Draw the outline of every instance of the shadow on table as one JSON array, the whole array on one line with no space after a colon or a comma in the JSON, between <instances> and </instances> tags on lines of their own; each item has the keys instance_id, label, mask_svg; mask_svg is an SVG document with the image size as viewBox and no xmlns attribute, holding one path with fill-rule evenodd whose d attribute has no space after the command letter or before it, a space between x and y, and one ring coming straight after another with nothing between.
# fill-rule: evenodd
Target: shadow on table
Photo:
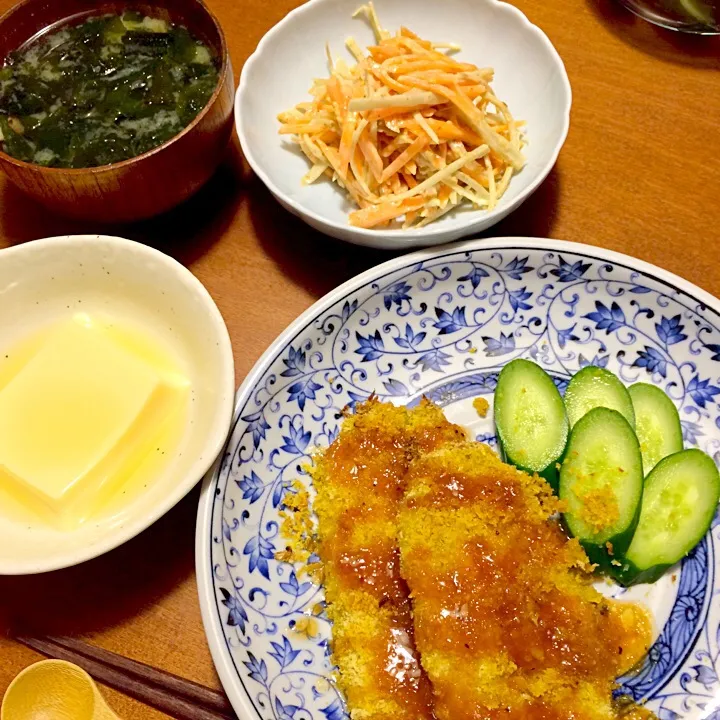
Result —
<instances>
[{"instance_id":1,"label":"shadow on table","mask_svg":"<svg viewBox=\"0 0 720 720\"><path fill-rule=\"evenodd\" d=\"M73 220L57 215L34 201L7 182L2 197L4 235L10 243L17 244L43 237L71 234L97 234L116 235L139 241L159 249L172 256L185 265L189 265L204 255L220 237L231 221L242 198L241 157L236 139L230 145L225 159L216 172L201 190L180 206L155 218L135 223L120 225Z\"/></svg>"},{"instance_id":2,"label":"shadow on table","mask_svg":"<svg viewBox=\"0 0 720 720\"><path fill-rule=\"evenodd\" d=\"M324 235L284 209L279 204L256 176L251 175L245 189L250 221L262 249L278 266L288 280L307 289L313 296L320 297L347 280L375 265L391 258L400 253L352 245Z\"/></svg>"},{"instance_id":3,"label":"shadow on table","mask_svg":"<svg viewBox=\"0 0 720 720\"><path fill-rule=\"evenodd\" d=\"M378 264L403 254L397 250L389 251L357 246L328 237L310 227L280 206L257 177L251 176L245 188L250 220L263 250L281 269L285 277L308 290L316 298L322 297L343 282ZM560 191L561 170L556 166L534 194L517 210L504 220L483 233L482 237L513 235L543 237L551 236L557 213Z\"/></svg>"},{"instance_id":4,"label":"shadow on table","mask_svg":"<svg viewBox=\"0 0 720 720\"><path fill-rule=\"evenodd\" d=\"M664 61L682 65L720 69L720 36L703 36L664 29L646 21L630 12L616 0L585 0L601 22L621 39L639 50Z\"/></svg>"},{"instance_id":5,"label":"shadow on table","mask_svg":"<svg viewBox=\"0 0 720 720\"><path fill-rule=\"evenodd\" d=\"M233 139L228 147L224 161L209 181L197 194L175 209L160 216L126 227L124 236L157 248L173 257L186 266L192 264L208 251L222 236L230 224L243 198L242 157L237 139L233 134Z\"/></svg>"},{"instance_id":6,"label":"shadow on table","mask_svg":"<svg viewBox=\"0 0 720 720\"><path fill-rule=\"evenodd\" d=\"M194 490L173 509L140 535L113 551L95 559L74 567L49 573L20 577L0 577L0 633L75 635L98 631L120 624L136 615L186 580L194 571L194 532L199 493L199 488Z\"/></svg>"},{"instance_id":7,"label":"shadow on table","mask_svg":"<svg viewBox=\"0 0 720 720\"><path fill-rule=\"evenodd\" d=\"M545 180L531 197L526 200L522 205L501 222L482 233L482 237L522 236L529 237L552 237L557 217L561 193L561 176L562 172L560 166L556 164Z\"/></svg>"}]
</instances>

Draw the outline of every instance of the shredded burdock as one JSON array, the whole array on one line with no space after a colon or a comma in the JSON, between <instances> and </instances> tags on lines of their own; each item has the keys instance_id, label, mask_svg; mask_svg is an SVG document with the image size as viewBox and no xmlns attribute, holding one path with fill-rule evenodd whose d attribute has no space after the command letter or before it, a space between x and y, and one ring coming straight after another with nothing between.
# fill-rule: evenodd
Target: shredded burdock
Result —
<instances>
[{"instance_id":1,"label":"shredded burdock","mask_svg":"<svg viewBox=\"0 0 720 720\"><path fill-rule=\"evenodd\" d=\"M329 78L315 79L310 90L312 99L278 115L281 134L291 135L313 165L301 181L306 185L327 176L343 188L358 208L349 214L350 225L369 229L401 222L403 228L422 227L459 206L469 204L476 209L492 210L506 191L512 175L524 166L522 125L490 88L495 71L453 59L447 52L459 49L452 44L429 42L403 26L394 37L381 26L371 2L359 8L354 16L365 15L374 30L376 44L367 48L367 55L352 37L345 44L357 62L352 66L341 59L333 60L328 48Z\"/></svg>"}]
</instances>

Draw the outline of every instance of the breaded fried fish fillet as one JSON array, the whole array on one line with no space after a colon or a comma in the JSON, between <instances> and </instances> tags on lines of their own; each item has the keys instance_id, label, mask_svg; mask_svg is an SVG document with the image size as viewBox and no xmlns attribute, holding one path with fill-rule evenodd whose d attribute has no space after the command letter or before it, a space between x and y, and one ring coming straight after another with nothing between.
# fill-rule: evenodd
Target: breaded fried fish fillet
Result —
<instances>
[{"instance_id":1,"label":"breaded fried fish fillet","mask_svg":"<svg viewBox=\"0 0 720 720\"><path fill-rule=\"evenodd\" d=\"M470 442L443 446L412 461L406 480L406 493L398 519L402 574L409 586L413 602L415 641L434 691L434 710L438 720L609 720L619 716L611 697L616 677L642 657L649 645L650 625L645 611L634 605L606 600L591 586L587 557L576 540L568 540L554 516L560 506L546 483L505 464L485 445Z\"/></svg>"},{"instance_id":2,"label":"breaded fried fish fillet","mask_svg":"<svg viewBox=\"0 0 720 720\"><path fill-rule=\"evenodd\" d=\"M333 659L339 669L339 684L345 695L354 720L428 720L433 716L430 686L422 670L414 647L412 622L407 587L400 575L396 519L404 488L403 483L410 461L419 453L465 437L464 431L448 422L438 408L426 402L411 410L370 400L344 421L340 434L330 448L317 456L311 473L317 494L312 506L318 518L318 552L323 563L325 592L329 617L333 621L332 640Z\"/></svg>"}]
</instances>

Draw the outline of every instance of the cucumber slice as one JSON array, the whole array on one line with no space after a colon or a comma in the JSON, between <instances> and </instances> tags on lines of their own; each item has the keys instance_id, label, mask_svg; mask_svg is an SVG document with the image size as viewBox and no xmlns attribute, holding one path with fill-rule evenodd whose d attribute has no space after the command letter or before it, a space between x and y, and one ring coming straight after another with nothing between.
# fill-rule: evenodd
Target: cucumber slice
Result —
<instances>
[{"instance_id":1,"label":"cucumber slice","mask_svg":"<svg viewBox=\"0 0 720 720\"><path fill-rule=\"evenodd\" d=\"M629 547L638 520L643 489L642 459L639 444L634 432L627 420L616 410L598 407L585 414L572 429L560 473L559 496L566 504L564 520L570 533L579 539L591 561L606 568Z\"/></svg>"},{"instance_id":2,"label":"cucumber slice","mask_svg":"<svg viewBox=\"0 0 720 720\"><path fill-rule=\"evenodd\" d=\"M504 460L527 472L540 474L557 490L557 464L566 445L568 433L568 422L563 401L552 379L540 366L528 360L516 359L505 366L499 376L494 398L494 415L501 452Z\"/></svg>"},{"instance_id":3,"label":"cucumber slice","mask_svg":"<svg viewBox=\"0 0 720 720\"><path fill-rule=\"evenodd\" d=\"M646 476L650 473L660 460L683 449L682 429L677 408L670 398L657 386L644 383L638 383L631 386L628 390L634 407L636 424L635 429L640 444L643 461L643 470Z\"/></svg>"},{"instance_id":4,"label":"cucumber slice","mask_svg":"<svg viewBox=\"0 0 720 720\"><path fill-rule=\"evenodd\" d=\"M632 402L627 390L620 380L611 372L603 368L592 366L586 366L573 376L569 383L565 393L565 402L571 429L586 413L596 407L604 407L616 410L624 416L633 429L635 425L635 417Z\"/></svg>"},{"instance_id":5,"label":"cucumber slice","mask_svg":"<svg viewBox=\"0 0 720 720\"><path fill-rule=\"evenodd\" d=\"M720 475L714 461L705 453L697 449L687 449L662 459L646 479L640 519L632 541L619 567L612 574L624 585L655 581L670 567L687 555L701 540L710 527L720 498Z\"/></svg>"}]
</instances>

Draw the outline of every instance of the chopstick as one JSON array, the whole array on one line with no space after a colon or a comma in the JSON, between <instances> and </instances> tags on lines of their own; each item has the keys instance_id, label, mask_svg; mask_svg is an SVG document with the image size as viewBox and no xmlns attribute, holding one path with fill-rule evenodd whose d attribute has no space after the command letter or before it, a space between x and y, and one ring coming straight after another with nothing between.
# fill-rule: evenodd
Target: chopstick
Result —
<instances>
[{"instance_id":1,"label":"chopstick","mask_svg":"<svg viewBox=\"0 0 720 720\"><path fill-rule=\"evenodd\" d=\"M51 658L73 662L101 682L165 713L178 720L232 720L236 717L228 700L222 693L172 674L69 637L50 637L38 638L15 635L15 640Z\"/></svg>"}]
</instances>

